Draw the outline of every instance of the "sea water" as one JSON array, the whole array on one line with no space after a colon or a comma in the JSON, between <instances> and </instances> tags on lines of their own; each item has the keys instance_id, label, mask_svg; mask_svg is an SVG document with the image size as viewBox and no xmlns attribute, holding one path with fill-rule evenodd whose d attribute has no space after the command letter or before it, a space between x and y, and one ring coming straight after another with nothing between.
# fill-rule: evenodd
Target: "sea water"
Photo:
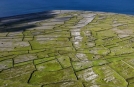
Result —
<instances>
[{"instance_id":1,"label":"sea water","mask_svg":"<svg viewBox=\"0 0 134 87\"><path fill-rule=\"evenodd\" d=\"M134 13L134 0L0 0L0 17L4 17L18 15L32 13L40 12L44 11L53 10L82 10L95 11L112 12L118 13L129 14L133 15Z\"/></svg>"}]
</instances>

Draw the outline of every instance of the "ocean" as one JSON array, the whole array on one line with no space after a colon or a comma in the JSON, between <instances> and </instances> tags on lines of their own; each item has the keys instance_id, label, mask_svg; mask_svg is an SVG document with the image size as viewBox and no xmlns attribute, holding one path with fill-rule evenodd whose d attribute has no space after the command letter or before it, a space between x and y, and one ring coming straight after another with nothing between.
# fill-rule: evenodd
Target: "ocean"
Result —
<instances>
[{"instance_id":1,"label":"ocean","mask_svg":"<svg viewBox=\"0 0 134 87\"><path fill-rule=\"evenodd\" d=\"M78 10L95 11L112 12L116 13L127 14L134 15L134 0L0 0L0 17L5 17L18 15L25 14L40 12L44 11L53 10Z\"/></svg>"}]
</instances>

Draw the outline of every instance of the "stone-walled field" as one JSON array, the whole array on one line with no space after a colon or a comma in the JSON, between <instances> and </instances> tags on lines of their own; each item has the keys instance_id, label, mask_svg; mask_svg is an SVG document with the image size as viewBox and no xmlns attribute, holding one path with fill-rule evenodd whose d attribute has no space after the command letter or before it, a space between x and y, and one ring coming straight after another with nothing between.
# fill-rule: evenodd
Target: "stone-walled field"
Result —
<instances>
[{"instance_id":1,"label":"stone-walled field","mask_svg":"<svg viewBox=\"0 0 134 87\"><path fill-rule=\"evenodd\" d=\"M12 17L8 18L4 18L0 20L0 87L134 87L134 16L128 15L109 13L98 12L84 11L52 11L52 12L37 14L22 16Z\"/></svg>"}]
</instances>

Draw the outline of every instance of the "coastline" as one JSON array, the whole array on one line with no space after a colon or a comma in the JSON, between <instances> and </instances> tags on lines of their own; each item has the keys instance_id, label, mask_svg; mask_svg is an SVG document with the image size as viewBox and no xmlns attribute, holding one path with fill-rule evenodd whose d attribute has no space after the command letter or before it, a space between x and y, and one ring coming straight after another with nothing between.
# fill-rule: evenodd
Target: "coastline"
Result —
<instances>
[{"instance_id":1,"label":"coastline","mask_svg":"<svg viewBox=\"0 0 134 87\"><path fill-rule=\"evenodd\" d=\"M103 13L101 14L110 14L123 15L130 16L134 16L134 15L126 14L117 13L109 12L96 11L92 11L80 10L51 10L49 11L38 12L25 14L16 15L5 17L0 17L0 23L4 24L2 23L13 22L17 21L28 20L33 18L44 17L48 17L50 15L55 15L62 14L70 12L89 12L99 14Z\"/></svg>"}]
</instances>

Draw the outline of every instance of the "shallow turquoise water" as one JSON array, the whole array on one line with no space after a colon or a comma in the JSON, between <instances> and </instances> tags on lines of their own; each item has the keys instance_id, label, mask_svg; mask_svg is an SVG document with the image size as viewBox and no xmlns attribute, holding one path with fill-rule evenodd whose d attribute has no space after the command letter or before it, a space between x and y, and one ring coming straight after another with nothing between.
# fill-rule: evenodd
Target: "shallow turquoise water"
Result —
<instances>
[{"instance_id":1,"label":"shallow turquoise water","mask_svg":"<svg viewBox=\"0 0 134 87\"><path fill-rule=\"evenodd\" d=\"M128 14L134 14L134 0L0 0L0 17L11 16L15 15L31 13L36 12L38 12L50 10L82 10L97 11L112 12Z\"/></svg>"}]
</instances>

